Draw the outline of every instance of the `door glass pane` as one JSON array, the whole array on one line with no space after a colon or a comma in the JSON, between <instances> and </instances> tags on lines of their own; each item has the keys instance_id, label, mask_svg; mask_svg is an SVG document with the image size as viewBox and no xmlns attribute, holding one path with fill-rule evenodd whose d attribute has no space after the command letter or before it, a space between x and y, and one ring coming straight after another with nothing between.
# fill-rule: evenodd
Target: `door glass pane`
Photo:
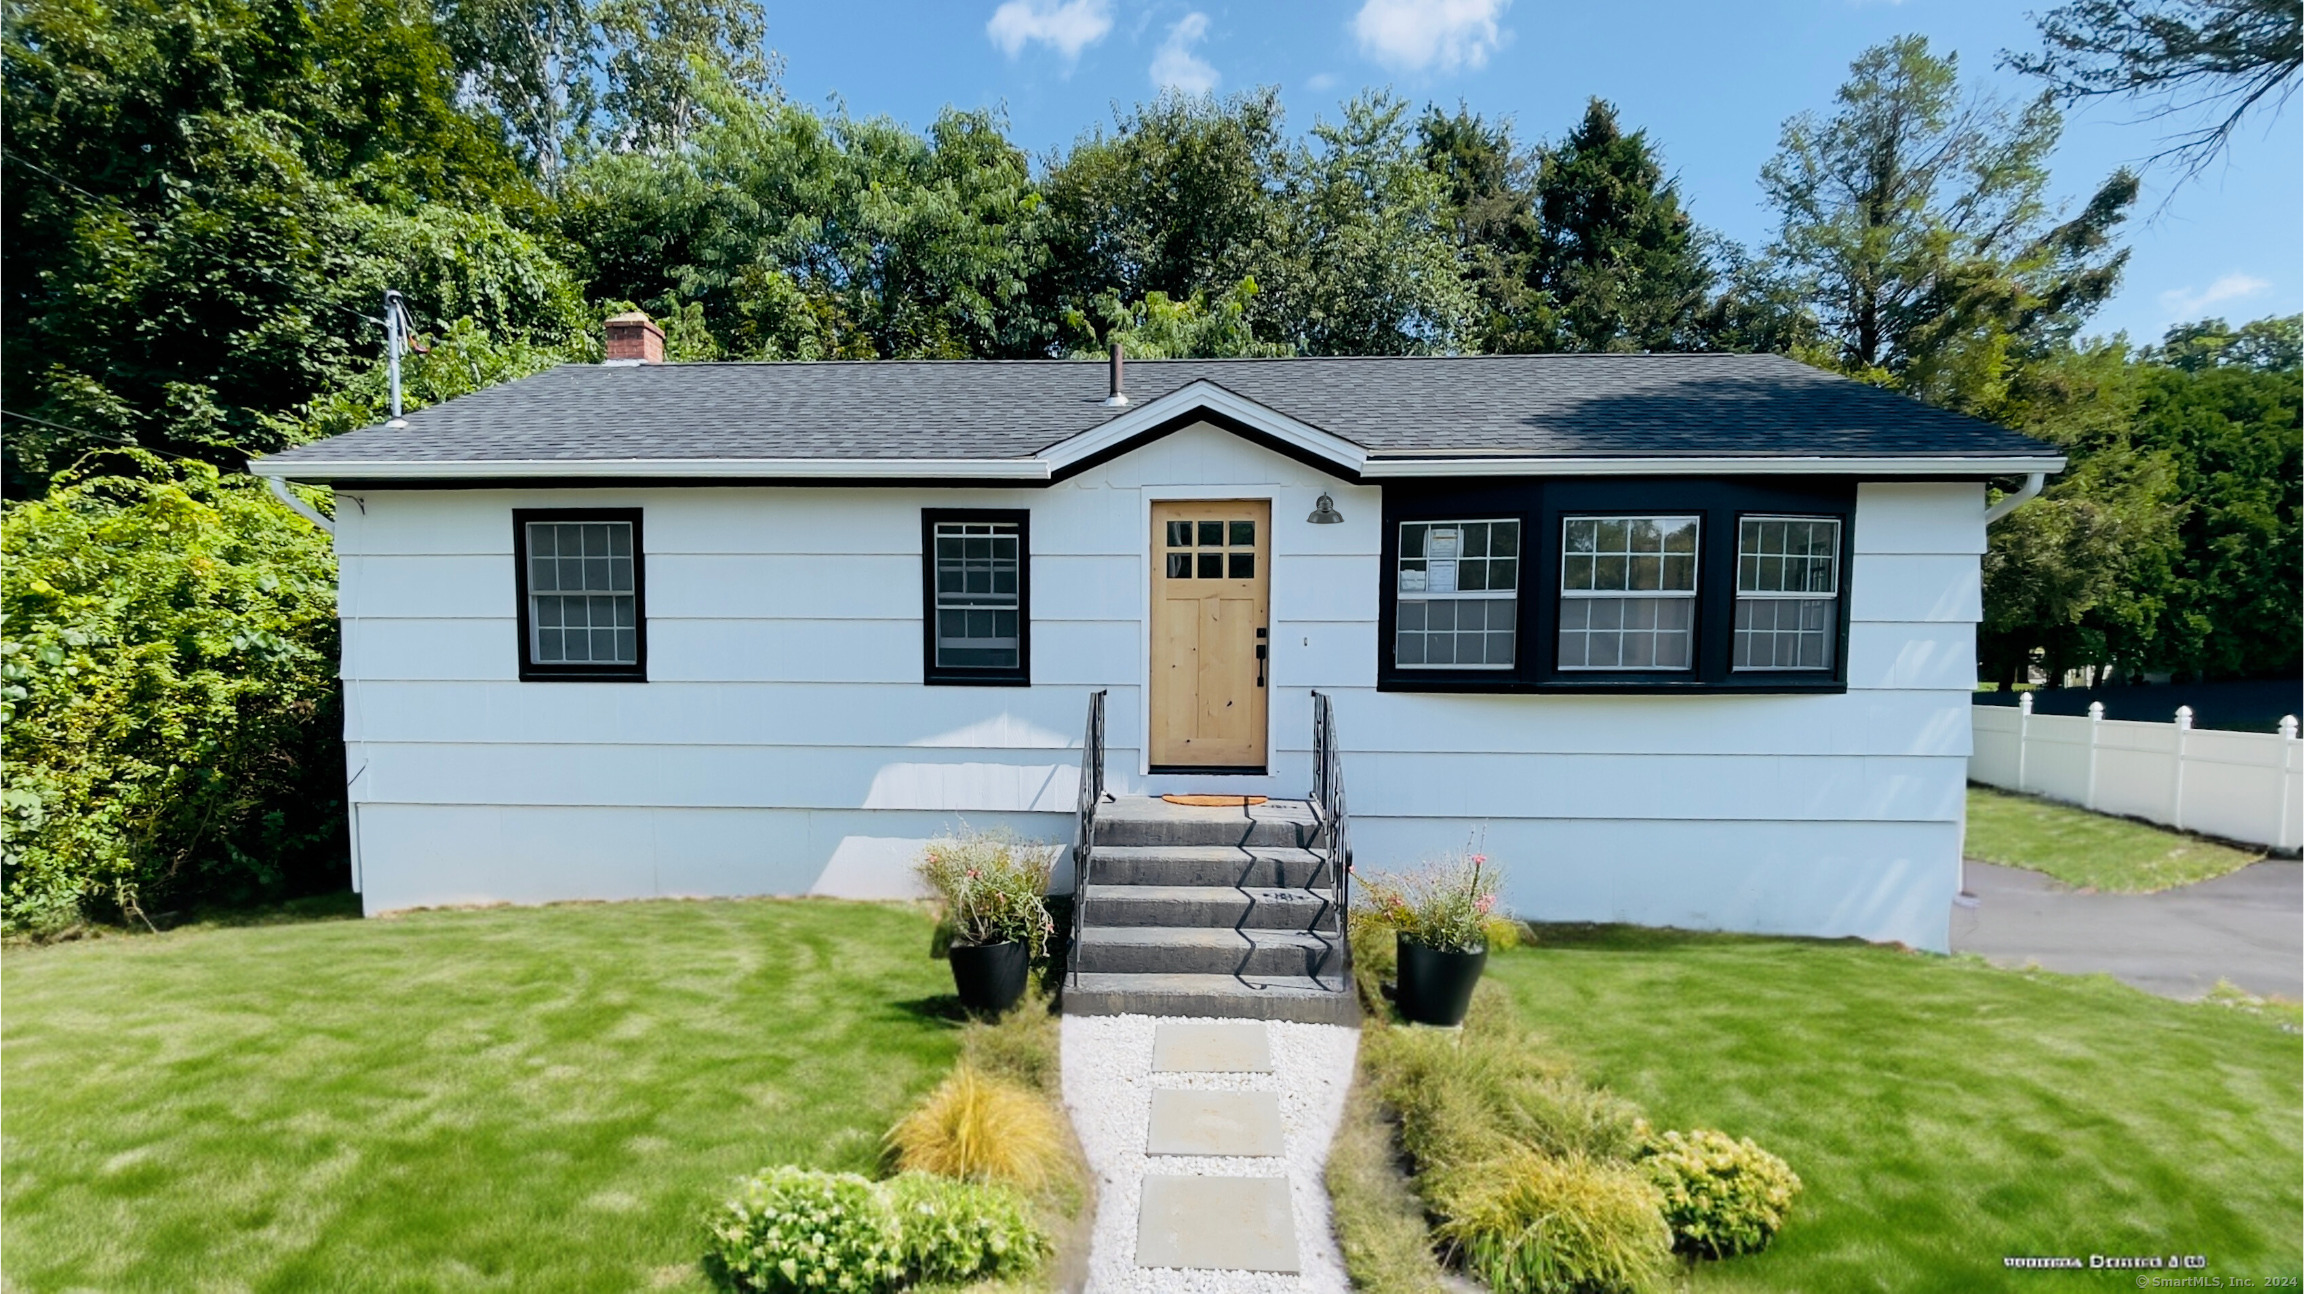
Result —
<instances>
[{"instance_id":1,"label":"door glass pane","mask_svg":"<svg viewBox=\"0 0 2304 1294\"><path fill-rule=\"evenodd\" d=\"M1199 521L1197 525L1199 546L1222 547L1224 543L1224 524L1220 521Z\"/></svg>"},{"instance_id":2,"label":"door glass pane","mask_svg":"<svg viewBox=\"0 0 2304 1294\"><path fill-rule=\"evenodd\" d=\"M1167 554L1167 577L1174 579L1188 579L1192 577L1193 558L1191 554L1178 552Z\"/></svg>"},{"instance_id":3,"label":"door glass pane","mask_svg":"<svg viewBox=\"0 0 2304 1294\"><path fill-rule=\"evenodd\" d=\"M1235 520L1229 523L1229 540L1232 547L1246 547L1253 546L1255 542L1255 522Z\"/></svg>"},{"instance_id":4,"label":"door glass pane","mask_svg":"<svg viewBox=\"0 0 2304 1294\"><path fill-rule=\"evenodd\" d=\"M1201 553L1198 558L1198 577L1205 579L1217 579L1223 577L1224 555L1219 553Z\"/></svg>"},{"instance_id":5,"label":"door glass pane","mask_svg":"<svg viewBox=\"0 0 2304 1294\"><path fill-rule=\"evenodd\" d=\"M1192 545L1193 533L1192 523L1188 521L1172 521L1166 522L1166 544L1172 547L1188 547Z\"/></svg>"},{"instance_id":6,"label":"door glass pane","mask_svg":"<svg viewBox=\"0 0 2304 1294\"><path fill-rule=\"evenodd\" d=\"M1228 555L1229 567L1229 579L1248 579L1254 577L1254 564L1255 558L1253 552L1233 552Z\"/></svg>"}]
</instances>

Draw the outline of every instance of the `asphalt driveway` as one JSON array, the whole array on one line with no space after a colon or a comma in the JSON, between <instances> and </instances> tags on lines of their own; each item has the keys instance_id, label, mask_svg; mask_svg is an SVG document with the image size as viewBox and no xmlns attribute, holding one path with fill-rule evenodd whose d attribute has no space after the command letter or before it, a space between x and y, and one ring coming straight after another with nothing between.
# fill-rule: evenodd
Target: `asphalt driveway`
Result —
<instances>
[{"instance_id":1,"label":"asphalt driveway","mask_svg":"<svg viewBox=\"0 0 2304 1294\"><path fill-rule=\"evenodd\" d=\"M1964 884L1979 899L1978 906L1953 908L1951 948L2015 967L2031 961L2048 970L2075 973L2105 972L2134 987L2175 998L2198 998L2223 977L2252 993L2304 1000L2304 863L2269 859L2212 880L2148 895L2075 892L2041 873L1968 860Z\"/></svg>"}]
</instances>

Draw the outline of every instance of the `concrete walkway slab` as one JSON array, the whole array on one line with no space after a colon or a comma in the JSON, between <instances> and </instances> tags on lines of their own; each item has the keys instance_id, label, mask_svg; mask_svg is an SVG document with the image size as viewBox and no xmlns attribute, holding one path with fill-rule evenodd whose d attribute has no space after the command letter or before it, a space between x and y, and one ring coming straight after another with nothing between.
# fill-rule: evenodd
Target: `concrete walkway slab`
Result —
<instances>
[{"instance_id":1,"label":"concrete walkway slab","mask_svg":"<svg viewBox=\"0 0 2304 1294\"><path fill-rule=\"evenodd\" d=\"M1268 1031L1260 1023L1220 1024L1169 1021L1158 1026L1154 1037L1153 1068L1154 1073L1219 1072L1270 1073L1272 1068Z\"/></svg>"},{"instance_id":2,"label":"concrete walkway slab","mask_svg":"<svg viewBox=\"0 0 2304 1294\"><path fill-rule=\"evenodd\" d=\"M1148 1154L1243 1157L1276 1157L1285 1154L1278 1095L1272 1092L1180 1089L1155 1089L1152 1094L1146 1150Z\"/></svg>"},{"instance_id":3,"label":"concrete walkway slab","mask_svg":"<svg viewBox=\"0 0 2304 1294\"><path fill-rule=\"evenodd\" d=\"M1142 1205L1135 1260L1139 1267L1215 1269L1286 1273L1299 1272L1300 1264L1287 1177L1147 1176L1142 1180Z\"/></svg>"},{"instance_id":4,"label":"concrete walkway slab","mask_svg":"<svg viewBox=\"0 0 2304 1294\"><path fill-rule=\"evenodd\" d=\"M2204 996L2221 977L2252 993L2304 999L2304 863L2269 859L2216 879L2153 894L2090 893L2073 890L2041 873L1969 860L1965 865L1965 884L1979 899L1977 907L1953 909L1950 941L1954 951L1978 954L2004 966L2036 962L2043 969L2072 973L2108 973L2135 988L2182 1000Z\"/></svg>"}]
</instances>

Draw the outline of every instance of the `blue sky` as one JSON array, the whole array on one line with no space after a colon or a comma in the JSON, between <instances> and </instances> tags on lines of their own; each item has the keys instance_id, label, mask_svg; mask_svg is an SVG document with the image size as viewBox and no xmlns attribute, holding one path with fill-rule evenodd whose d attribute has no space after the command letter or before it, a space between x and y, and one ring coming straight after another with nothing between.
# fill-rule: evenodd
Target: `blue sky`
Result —
<instances>
[{"instance_id":1,"label":"blue sky","mask_svg":"<svg viewBox=\"0 0 2304 1294\"><path fill-rule=\"evenodd\" d=\"M1017 142L1040 155L1167 85L1222 91L1276 84L1298 132L1361 88L1389 86L1406 96L1515 119L1524 138L1557 138L1571 126L1589 95L1606 97L1660 146L1696 219L1750 245L1764 244L1774 228L1756 179L1788 115L1827 107L1851 60L1868 45L1909 32L1959 56L1964 82L2020 97L2038 87L1994 66L2000 51L2033 49L2037 37L2021 0L1712 0L1708 3L1561 3L1556 0L1261 0L942 0L936 3L768 3L768 43L786 58L785 87L797 100L822 105L835 95L853 112L924 125L945 105L1004 107ZM2169 323L2214 314L2237 320L2304 309L2304 114L2296 103L2251 122L2221 162L2171 193L2173 170L2153 169L2126 237L2134 252L2120 294L2097 315L2089 330L2155 340ZM2098 104L2073 112L2054 165L2058 195L2075 205L2115 168L2153 154L2163 130L2125 104Z\"/></svg>"}]
</instances>

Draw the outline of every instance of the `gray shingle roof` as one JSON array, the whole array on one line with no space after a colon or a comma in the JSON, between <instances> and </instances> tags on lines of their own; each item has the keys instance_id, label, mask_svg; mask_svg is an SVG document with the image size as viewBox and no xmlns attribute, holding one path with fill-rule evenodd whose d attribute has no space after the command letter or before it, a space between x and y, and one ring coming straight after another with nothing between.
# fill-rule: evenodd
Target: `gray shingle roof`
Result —
<instances>
[{"instance_id":1,"label":"gray shingle roof","mask_svg":"<svg viewBox=\"0 0 2304 1294\"><path fill-rule=\"evenodd\" d=\"M2028 437L1774 356L1672 354L1144 361L1127 364L1127 387L1136 407L1201 379L1356 444L1376 458L1406 453L1553 457L1728 456L2041 456L2055 451ZM268 465L301 467L323 477L331 465L378 461L448 463L624 459L1023 459L1125 412L1107 407L1105 365L1079 362L882 362L565 366L413 413L404 428L370 427L275 455Z\"/></svg>"}]
</instances>

